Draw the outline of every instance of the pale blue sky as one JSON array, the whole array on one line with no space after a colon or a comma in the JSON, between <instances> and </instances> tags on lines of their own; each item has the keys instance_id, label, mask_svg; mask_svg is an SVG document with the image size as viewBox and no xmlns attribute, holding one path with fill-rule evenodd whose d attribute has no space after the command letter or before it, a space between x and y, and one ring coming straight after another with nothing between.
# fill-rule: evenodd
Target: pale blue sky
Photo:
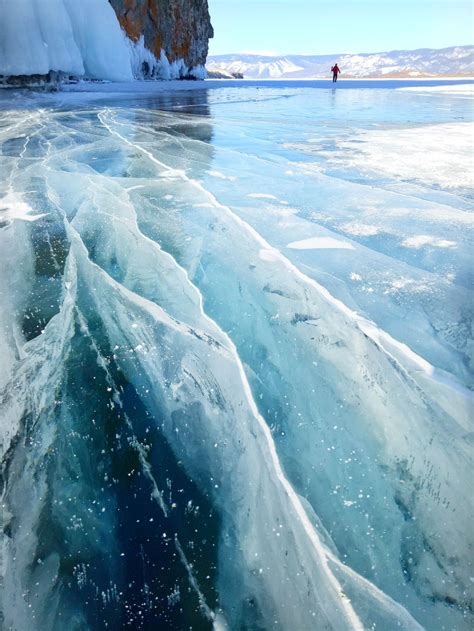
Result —
<instances>
[{"instance_id":1,"label":"pale blue sky","mask_svg":"<svg viewBox=\"0 0 474 631\"><path fill-rule=\"evenodd\" d=\"M248 51L264 51L288 54L304 53L311 54L354 52L379 52L397 49L438 48L472 43L473 21L473 11L471 0L281 0L209 0L211 16L215 31L215 38L210 44L210 54L218 54Z\"/></svg>"}]
</instances>

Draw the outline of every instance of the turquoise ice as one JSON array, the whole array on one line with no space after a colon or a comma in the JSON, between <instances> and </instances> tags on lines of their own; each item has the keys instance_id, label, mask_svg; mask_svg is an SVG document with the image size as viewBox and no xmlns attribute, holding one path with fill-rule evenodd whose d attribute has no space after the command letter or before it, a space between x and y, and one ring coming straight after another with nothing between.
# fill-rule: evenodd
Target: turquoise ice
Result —
<instances>
[{"instance_id":1,"label":"turquoise ice","mask_svg":"<svg viewBox=\"0 0 474 631\"><path fill-rule=\"evenodd\" d=\"M336 630L469 629L472 624L472 404L473 344L472 207L472 86L440 82L435 86L387 82L324 89L300 84L219 86L215 82L185 92L143 83L136 94L119 86L104 91L45 94L1 93L0 292L0 415L4 469L1 609L5 628L24 631L115 628Z\"/></svg>"}]
</instances>

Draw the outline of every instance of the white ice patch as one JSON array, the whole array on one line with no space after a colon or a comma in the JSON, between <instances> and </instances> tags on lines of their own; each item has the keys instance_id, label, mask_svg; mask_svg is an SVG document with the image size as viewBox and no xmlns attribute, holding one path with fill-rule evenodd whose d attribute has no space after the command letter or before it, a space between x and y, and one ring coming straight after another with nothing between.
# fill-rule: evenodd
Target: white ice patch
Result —
<instances>
[{"instance_id":1,"label":"white ice patch","mask_svg":"<svg viewBox=\"0 0 474 631\"><path fill-rule=\"evenodd\" d=\"M355 249L353 245L347 242L338 240L331 237L316 237L293 242L288 244L287 247L291 249L300 250L325 249L346 249L353 250Z\"/></svg>"},{"instance_id":2,"label":"white ice patch","mask_svg":"<svg viewBox=\"0 0 474 631\"><path fill-rule=\"evenodd\" d=\"M444 239L437 238L433 236L427 235L417 235L412 237L406 238L402 243L403 246L408 248L419 249L423 247L428 246L439 248L456 248L456 242Z\"/></svg>"}]
</instances>

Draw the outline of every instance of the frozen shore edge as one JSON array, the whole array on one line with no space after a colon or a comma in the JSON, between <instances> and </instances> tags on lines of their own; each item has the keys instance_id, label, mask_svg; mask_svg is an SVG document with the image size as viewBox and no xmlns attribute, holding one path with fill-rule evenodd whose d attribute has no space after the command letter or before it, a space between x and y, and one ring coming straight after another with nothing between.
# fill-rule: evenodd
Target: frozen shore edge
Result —
<instances>
[{"instance_id":1,"label":"frozen shore edge","mask_svg":"<svg viewBox=\"0 0 474 631\"><path fill-rule=\"evenodd\" d=\"M156 92L189 91L222 88L282 88L357 89L389 89L412 88L435 88L456 87L463 86L469 92L469 86L474 86L474 77L470 78L453 78L431 79L424 78L402 79L354 79L340 80L335 87L330 79L302 79L296 80L262 79L199 79L192 81L182 79L165 81L149 80L136 80L128 82L80 81L76 83L64 83L59 85L59 93L92 93L96 94L117 93L147 94ZM49 86L24 86L0 85L0 89L6 92L27 90L37 92L48 91Z\"/></svg>"}]
</instances>

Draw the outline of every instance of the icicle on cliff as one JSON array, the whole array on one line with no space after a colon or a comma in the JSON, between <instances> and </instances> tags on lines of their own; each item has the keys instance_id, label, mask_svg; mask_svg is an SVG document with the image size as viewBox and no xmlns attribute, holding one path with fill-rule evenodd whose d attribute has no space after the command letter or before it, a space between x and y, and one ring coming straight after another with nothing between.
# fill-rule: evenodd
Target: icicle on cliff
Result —
<instances>
[{"instance_id":1,"label":"icicle on cliff","mask_svg":"<svg viewBox=\"0 0 474 631\"><path fill-rule=\"evenodd\" d=\"M36 83L69 76L116 81L127 81L137 78L173 79L178 78L203 78L205 74L204 66L208 49L208 40L213 34L208 8L207 0L197 0L192 3L175 0L83 0L79 4L73 0L23 0L20 4L0 0L0 83L9 84Z\"/></svg>"}]
</instances>

